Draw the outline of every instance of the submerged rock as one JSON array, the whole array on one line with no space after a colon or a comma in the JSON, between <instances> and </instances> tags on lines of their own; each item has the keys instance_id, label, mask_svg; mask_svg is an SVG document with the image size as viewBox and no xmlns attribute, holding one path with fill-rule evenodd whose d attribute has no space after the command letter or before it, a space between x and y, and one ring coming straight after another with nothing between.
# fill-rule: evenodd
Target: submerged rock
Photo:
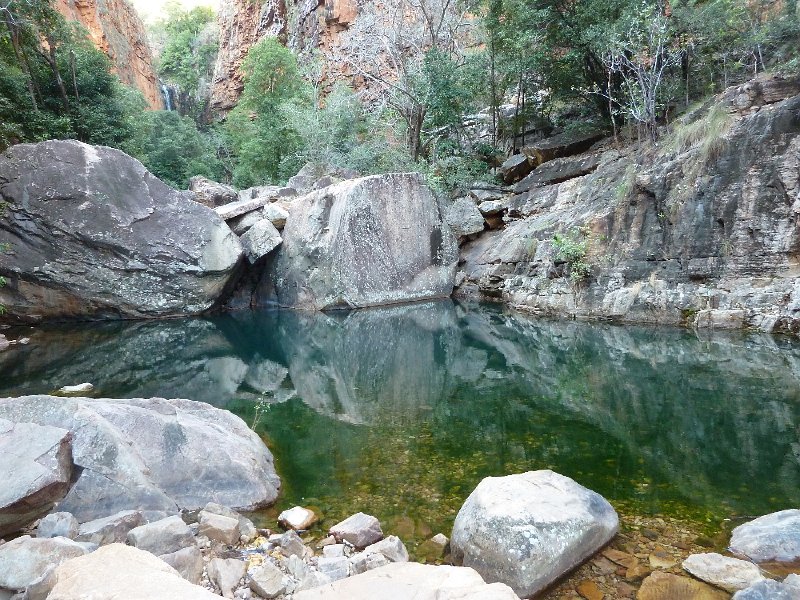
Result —
<instances>
[{"instance_id":1,"label":"submerged rock","mask_svg":"<svg viewBox=\"0 0 800 600\"><path fill-rule=\"evenodd\" d=\"M509 586L499 583L487 584L473 569L461 567L423 565L416 563L394 563L389 565L319 587L294 594L294 600L372 600L378 598L385 598L395 600L519 600Z\"/></svg>"},{"instance_id":2,"label":"submerged rock","mask_svg":"<svg viewBox=\"0 0 800 600\"><path fill-rule=\"evenodd\" d=\"M0 399L0 417L17 422L31 421L43 425L59 424L73 433L73 463L80 468L80 474L58 509L73 513L80 522L103 517L121 510L140 509L177 513L178 507L190 509L202 508L209 500L243 509L252 509L272 503L277 496L280 481L274 469L272 456L260 438L238 417L227 411L189 400L60 398L49 396L27 396L19 398Z\"/></svg>"},{"instance_id":3,"label":"submerged rock","mask_svg":"<svg viewBox=\"0 0 800 600\"><path fill-rule=\"evenodd\" d=\"M56 502L62 499L68 492L72 473L72 436L69 431L58 427L22 422L16 424L4 418L0 413L0 536L14 532L51 510Z\"/></svg>"},{"instance_id":4,"label":"submerged rock","mask_svg":"<svg viewBox=\"0 0 800 600\"><path fill-rule=\"evenodd\" d=\"M733 530L729 546L730 550L735 554L745 556L756 562L792 562L800 559L800 509L790 509L766 515L739 526Z\"/></svg>"},{"instance_id":5,"label":"submerged rock","mask_svg":"<svg viewBox=\"0 0 800 600\"><path fill-rule=\"evenodd\" d=\"M644 580L637 594L637 600L675 600L679 598L683 600L729 600L729 594L702 582L696 580L667 573L656 571Z\"/></svg>"},{"instance_id":6,"label":"submerged rock","mask_svg":"<svg viewBox=\"0 0 800 600\"><path fill-rule=\"evenodd\" d=\"M283 245L269 264L256 291L257 304L275 304L307 309L323 309L373 306L448 296L452 292L457 256L456 240L443 218L437 202L418 174L388 174L345 181L308 194L294 201L292 212L283 231Z\"/></svg>"},{"instance_id":7,"label":"submerged rock","mask_svg":"<svg viewBox=\"0 0 800 600\"><path fill-rule=\"evenodd\" d=\"M456 517L451 538L451 550L455 562L475 569L486 581L500 581L509 585L520 596L529 597L544 589L559 577L578 565L602 547L616 534L619 524L617 514L608 502L598 494L580 485L571 479L548 470L542 470L501 477L488 477L482 480L465 502Z\"/></svg>"},{"instance_id":8,"label":"submerged rock","mask_svg":"<svg viewBox=\"0 0 800 600\"><path fill-rule=\"evenodd\" d=\"M308 529L319 520L318 516L312 510L298 506L282 511L278 518L278 523L283 527L287 529L302 530Z\"/></svg>"},{"instance_id":9,"label":"submerged rock","mask_svg":"<svg viewBox=\"0 0 800 600\"><path fill-rule=\"evenodd\" d=\"M5 305L8 318L30 321L52 318L139 318L201 313L211 307L222 293L242 254L238 239L213 211L193 201L191 193L175 191L149 173L141 163L118 150L71 141L49 141L36 144L17 144L0 156L0 199L8 205L0 219L0 243L11 247L0 269L8 284L0 289L0 304Z\"/></svg>"}]
</instances>

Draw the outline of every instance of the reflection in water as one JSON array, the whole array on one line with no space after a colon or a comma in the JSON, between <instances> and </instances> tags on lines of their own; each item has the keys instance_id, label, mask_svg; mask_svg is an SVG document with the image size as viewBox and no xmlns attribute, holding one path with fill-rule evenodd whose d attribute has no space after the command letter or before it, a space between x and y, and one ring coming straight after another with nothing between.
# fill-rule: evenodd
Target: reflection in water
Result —
<instances>
[{"instance_id":1,"label":"reflection in water","mask_svg":"<svg viewBox=\"0 0 800 600\"><path fill-rule=\"evenodd\" d=\"M407 537L426 535L427 523L445 531L465 496L483 476L548 467L577 479L627 510L677 513L718 523L724 516L757 514L798 505L800 498L800 344L793 340L762 335L729 334L698 337L684 330L543 321L493 308L442 302L330 315L287 311L233 313L210 318L129 324L71 325L33 331L31 344L0 354L0 395L49 392L65 384L92 381L99 395L187 397L230 409L257 425L274 451L285 489L282 503L311 502L335 519L357 510L369 511L408 530Z\"/></svg>"}]
</instances>

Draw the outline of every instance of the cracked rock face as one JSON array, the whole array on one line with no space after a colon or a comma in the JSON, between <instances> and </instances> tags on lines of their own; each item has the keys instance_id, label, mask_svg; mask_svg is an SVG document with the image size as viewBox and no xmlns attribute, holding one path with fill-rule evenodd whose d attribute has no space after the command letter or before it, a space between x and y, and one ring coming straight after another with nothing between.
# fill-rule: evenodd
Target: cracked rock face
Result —
<instances>
[{"instance_id":1,"label":"cracked rock face","mask_svg":"<svg viewBox=\"0 0 800 600\"><path fill-rule=\"evenodd\" d=\"M447 296L452 292L457 258L457 243L433 195L418 174L388 174L345 181L308 194L294 201L292 212L283 231L283 245L268 265L255 292L256 304L274 304L306 309L352 308L399 303Z\"/></svg>"},{"instance_id":2,"label":"cracked rock face","mask_svg":"<svg viewBox=\"0 0 800 600\"><path fill-rule=\"evenodd\" d=\"M0 259L0 272L9 282L0 292L0 301L7 309L7 318L30 321L52 318L145 318L199 313L211 307L223 291L242 254L241 244L228 227L213 211L192 201L190 193L173 190L147 171L141 163L118 150L71 141L52 141L14 146L0 157L0 200L8 205L0 218L0 242L10 248Z\"/></svg>"}]
</instances>

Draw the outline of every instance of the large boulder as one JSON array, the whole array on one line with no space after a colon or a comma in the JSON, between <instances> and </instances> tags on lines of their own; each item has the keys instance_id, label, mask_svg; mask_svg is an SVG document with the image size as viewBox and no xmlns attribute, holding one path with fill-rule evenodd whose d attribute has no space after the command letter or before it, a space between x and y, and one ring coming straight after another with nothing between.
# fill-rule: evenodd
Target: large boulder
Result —
<instances>
[{"instance_id":1,"label":"large boulder","mask_svg":"<svg viewBox=\"0 0 800 600\"><path fill-rule=\"evenodd\" d=\"M82 545L66 538L60 537L39 539L28 536L22 536L0 546L0 589L23 590L42 576L48 569L72 558L84 555L88 551Z\"/></svg>"},{"instance_id":2,"label":"large boulder","mask_svg":"<svg viewBox=\"0 0 800 600\"><path fill-rule=\"evenodd\" d=\"M452 292L457 258L457 243L448 225L444 222L439 205L419 174L388 174L345 181L311 193L294 201L292 212L283 231L283 245L267 269L259 291L258 302L309 309L325 309L381 305L447 296Z\"/></svg>"},{"instance_id":3,"label":"large boulder","mask_svg":"<svg viewBox=\"0 0 800 600\"><path fill-rule=\"evenodd\" d=\"M410 562L396 562L358 575L294 594L294 600L370 600L378 598L397 600L518 600L517 595L506 585L499 583L488 584L473 569L461 567L424 565Z\"/></svg>"},{"instance_id":4,"label":"large boulder","mask_svg":"<svg viewBox=\"0 0 800 600\"><path fill-rule=\"evenodd\" d=\"M755 562L794 562L800 559L800 509L789 509L765 515L737 527L733 530L729 547L732 553L744 556Z\"/></svg>"},{"instance_id":5,"label":"large boulder","mask_svg":"<svg viewBox=\"0 0 800 600\"><path fill-rule=\"evenodd\" d=\"M274 469L272 456L260 438L237 416L203 403L188 400L59 398L45 395L0 399L0 417L16 422L34 422L41 425L59 425L73 433L73 460L80 474L58 509L72 513L82 522L110 515L125 509L157 510L174 514L179 508L198 509L210 501L243 509L252 509L270 504L276 499L280 483Z\"/></svg>"},{"instance_id":6,"label":"large boulder","mask_svg":"<svg viewBox=\"0 0 800 600\"><path fill-rule=\"evenodd\" d=\"M451 550L455 563L474 568L488 582L498 581L509 584L520 597L529 597L544 589L559 577L577 566L603 546L617 533L619 522L616 512L603 497L568 478L547 469L502 477L486 477L465 501L456 518L451 539Z\"/></svg>"},{"instance_id":7,"label":"large boulder","mask_svg":"<svg viewBox=\"0 0 800 600\"><path fill-rule=\"evenodd\" d=\"M0 156L0 201L8 204L0 219L0 245L7 244L10 249L0 267L0 273L8 282L0 291L0 301L10 318L31 321L48 318L140 318L199 313L211 307L223 291L242 254L241 244L225 223L209 209L192 200L193 193L175 191L149 173L141 163L118 150L70 141L52 141L13 146Z\"/></svg>"},{"instance_id":8,"label":"large boulder","mask_svg":"<svg viewBox=\"0 0 800 600\"><path fill-rule=\"evenodd\" d=\"M128 600L151 600L158 599L181 600L220 600L218 596L183 579L176 570L163 561L147 552L120 544L112 544L101 548L91 554L67 561L57 567L49 579L48 585L51 589L47 598L54 600L115 600L121 598Z\"/></svg>"},{"instance_id":9,"label":"large boulder","mask_svg":"<svg viewBox=\"0 0 800 600\"><path fill-rule=\"evenodd\" d=\"M14 423L0 418L0 493L0 536L14 532L50 511L56 502L62 499L69 489L69 484L72 473L71 446L72 437L69 431L58 427L42 426L31 423Z\"/></svg>"}]
</instances>

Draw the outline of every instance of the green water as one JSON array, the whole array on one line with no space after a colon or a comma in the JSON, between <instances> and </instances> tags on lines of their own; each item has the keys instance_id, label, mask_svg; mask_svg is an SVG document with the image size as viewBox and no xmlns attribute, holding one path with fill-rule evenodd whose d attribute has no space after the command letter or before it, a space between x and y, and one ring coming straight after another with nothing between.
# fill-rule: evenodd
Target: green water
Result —
<instances>
[{"instance_id":1,"label":"green water","mask_svg":"<svg viewBox=\"0 0 800 600\"><path fill-rule=\"evenodd\" d=\"M92 381L101 397L188 397L232 410L257 428L272 449L284 486L278 509L296 503L315 506L332 522L360 510L377 515L387 529L412 543L440 530L448 534L459 505L482 477L550 467L605 495L622 513L678 515L712 531L725 520L799 506L800 502L800 342L790 338L748 334L700 334L678 329L546 321L485 306L461 306L443 302L331 315L284 311L231 313L210 318L124 324L74 324L32 330L32 344L0 354L0 395L50 392L62 385Z\"/></svg>"}]
</instances>

